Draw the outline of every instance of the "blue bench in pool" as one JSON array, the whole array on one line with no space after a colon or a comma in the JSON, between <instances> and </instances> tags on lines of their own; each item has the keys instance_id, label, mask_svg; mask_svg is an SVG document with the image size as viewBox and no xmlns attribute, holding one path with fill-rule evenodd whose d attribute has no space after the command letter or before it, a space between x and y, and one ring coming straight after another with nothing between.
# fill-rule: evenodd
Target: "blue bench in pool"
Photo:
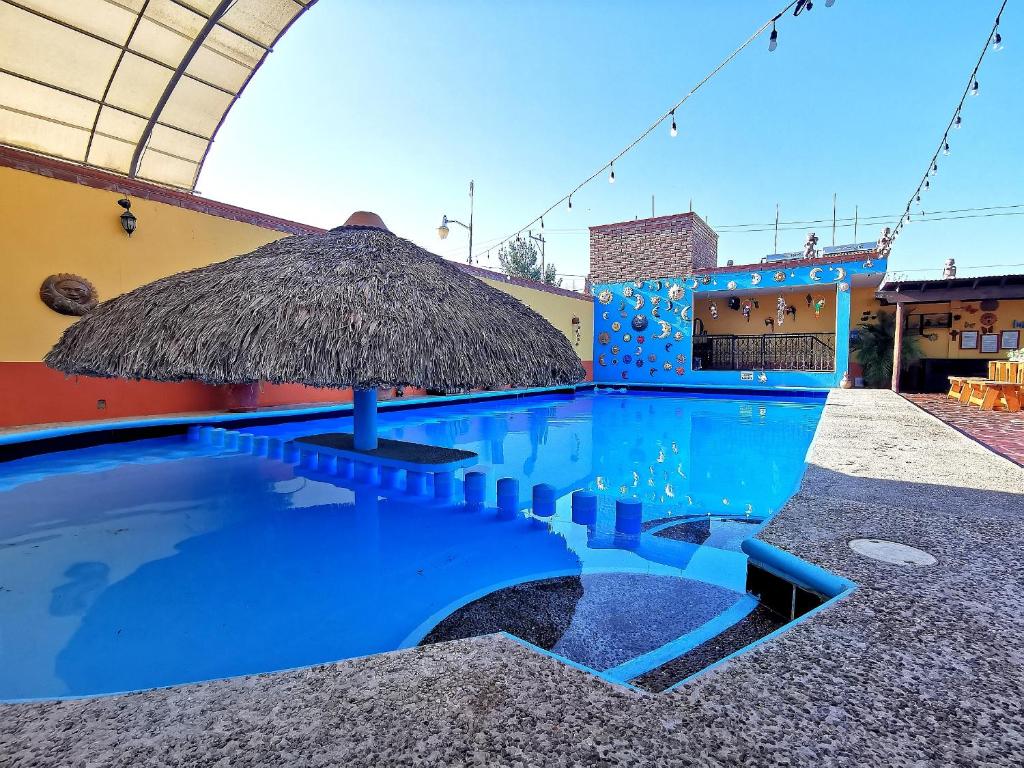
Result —
<instances>
[{"instance_id":1,"label":"blue bench in pool","mask_svg":"<svg viewBox=\"0 0 1024 768\"><path fill-rule=\"evenodd\" d=\"M381 469L381 484L396 488L398 472L406 471L406 489L409 493L421 494L425 493L427 476L432 474L434 481L434 495L439 498L447 498L451 495L454 470L475 465L480 460L476 453L464 450L383 438L378 439L377 448L370 450L359 450L354 447L354 435L349 433L324 433L295 439L291 442L301 451L326 456L332 456L351 463L355 468L356 480L371 481L374 466Z\"/></svg>"}]
</instances>

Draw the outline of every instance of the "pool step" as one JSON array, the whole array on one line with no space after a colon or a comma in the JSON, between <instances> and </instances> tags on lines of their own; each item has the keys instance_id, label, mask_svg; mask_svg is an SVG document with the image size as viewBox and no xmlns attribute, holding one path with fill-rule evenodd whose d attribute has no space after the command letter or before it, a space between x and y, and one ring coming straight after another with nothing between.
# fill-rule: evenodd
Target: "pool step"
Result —
<instances>
[{"instance_id":1,"label":"pool step","mask_svg":"<svg viewBox=\"0 0 1024 768\"><path fill-rule=\"evenodd\" d=\"M408 495L447 504L455 501L457 483L452 472L430 473L364 464L278 438L208 426L189 427L187 438L202 445L279 460L313 472L402 492ZM465 471L461 494L466 507L483 509L486 497L486 473L478 470ZM516 478L503 478L497 481L499 519L515 517L521 508L518 500L519 484ZM539 517L551 517L555 512L556 488L545 483L533 487L533 511Z\"/></svg>"}]
</instances>

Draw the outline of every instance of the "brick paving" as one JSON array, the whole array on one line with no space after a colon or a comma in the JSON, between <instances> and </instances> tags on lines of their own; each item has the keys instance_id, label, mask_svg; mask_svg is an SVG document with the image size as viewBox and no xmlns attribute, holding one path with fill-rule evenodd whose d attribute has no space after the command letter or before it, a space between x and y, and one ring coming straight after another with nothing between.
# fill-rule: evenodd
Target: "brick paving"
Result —
<instances>
[{"instance_id":1,"label":"brick paving","mask_svg":"<svg viewBox=\"0 0 1024 768\"><path fill-rule=\"evenodd\" d=\"M995 411L982 411L976 406L962 405L942 394L903 394L905 398L921 408L979 443L1019 465L1024 467L1024 411L1013 414Z\"/></svg>"}]
</instances>

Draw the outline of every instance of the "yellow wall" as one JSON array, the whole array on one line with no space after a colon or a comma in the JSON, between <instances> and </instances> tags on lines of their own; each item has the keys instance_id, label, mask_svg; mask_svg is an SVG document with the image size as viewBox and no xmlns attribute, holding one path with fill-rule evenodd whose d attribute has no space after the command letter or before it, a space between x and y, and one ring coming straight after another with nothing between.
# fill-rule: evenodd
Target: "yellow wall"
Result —
<instances>
[{"instance_id":1,"label":"yellow wall","mask_svg":"<svg viewBox=\"0 0 1024 768\"><path fill-rule=\"evenodd\" d=\"M904 304L906 315L922 313L928 314L949 312L954 315L952 329L957 331L972 330L979 332L978 348L971 350L960 349L960 338L951 338L950 329L936 328L926 332L924 336L915 336L924 357L930 359L1004 359L1010 350L1001 349L998 353L980 353L981 314L986 314L980 310L980 301L957 301L932 304ZM1020 330L1020 344L1024 346L1024 328L1014 328L1014 322L1024 323L1024 300L1000 300L998 308L992 312L997 318L992 330L997 334L1004 330ZM895 307L891 305L884 308L874 296L874 288L857 288L851 296L851 321L854 326L860 322L862 311L866 309L875 314L881 312L894 313ZM936 335L935 340L929 339L927 335Z\"/></svg>"},{"instance_id":2,"label":"yellow wall","mask_svg":"<svg viewBox=\"0 0 1024 768\"><path fill-rule=\"evenodd\" d=\"M578 356L584 360L592 360L594 318L593 300L589 297L574 298L536 289L505 283L499 280L483 279L486 283L513 296L529 306L567 336ZM580 334L578 344L572 321L572 317L578 317L580 321L579 328Z\"/></svg>"},{"instance_id":3,"label":"yellow wall","mask_svg":"<svg viewBox=\"0 0 1024 768\"><path fill-rule=\"evenodd\" d=\"M768 293L745 294L741 293L735 294L742 300L746 298L757 299L760 305L752 310L749 323L745 320L741 311L728 309L728 295L717 296L712 299L704 297L697 299L695 310L696 317L702 320L708 334L758 335L773 332L765 323L765 318L772 318L776 323L774 333L834 333L836 319L835 310L836 298L834 285L820 290L796 290ZM796 319L787 314L783 326L777 325L777 297L783 295L788 305L796 307ZM809 293L814 297L824 296L826 304L819 317L815 317L813 308L807 306L806 297ZM711 319L710 304L712 300L717 304L718 319Z\"/></svg>"},{"instance_id":4,"label":"yellow wall","mask_svg":"<svg viewBox=\"0 0 1024 768\"><path fill-rule=\"evenodd\" d=\"M74 319L51 311L39 298L39 286L48 275L64 272L78 274L92 281L102 301L160 277L235 256L287 235L282 232L149 200L133 198L132 210L138 218L138 229L129 240L120 225L116 193L0 166L0 262L2 266L4 296L0 304L0 362L39 362ZM564 332L584 360L592 358L593 302L489 280L485 281L525 302ZM577 346L571 318L580 317L581 340Z\"/></svg>"},{"instance_id":5,"label":"yellow wall","mask_svg":"<svg viewBox=\"0 0 1024 768\"><path fill-rule=\"evenodd\" d=\"M101 302L157 278L240 254L281 237L284 233L143 199L133 199L132 211L138 218L138 230L129 240L119 222L118 194L73 183L50 179L36 174L0 167L0 261L3 265L4 293L0 306L0 361L40 361L74 318L58 314L44 305L39 297L39 286L49 274L67 272L88 278L97 289Z\"/></svg>"},{"instance_id":6,"label":"yellow wall","mask_svg":"<svg viewBox=\"0 0 1024 768\"><path fill-rule=\"evenodd\" d=\"M981 315L986 313L981 311L979 302L957 302L922 305L904 305L906 314L951 312L954 316L953 329L959 331L970 330L979 332L978 349L960 349L960 338L953 339L948 329L937 328L926 332L925 336L916 336L924 357L931 358L966 359L1005 359L1009 350L1002 349L995 353L981 353L980 348L981 325L979 321ZM1013 321L1024 322L1024 300L1000 300L998 308L992 312L997 318L992 330L997 334L1004 330L1018 330L1021 344L1024 344L1024 328L1013 329ZM927 338L928 334L936 336L934 340Z\"/></svg>"}]
</instances>

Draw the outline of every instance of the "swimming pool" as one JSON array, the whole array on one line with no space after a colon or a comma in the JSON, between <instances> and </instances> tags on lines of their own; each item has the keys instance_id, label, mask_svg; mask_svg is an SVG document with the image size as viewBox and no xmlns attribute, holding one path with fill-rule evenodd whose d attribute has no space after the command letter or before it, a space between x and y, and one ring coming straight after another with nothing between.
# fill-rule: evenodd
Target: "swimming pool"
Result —
<instances>
[{"instance_id":1,"label":"swimming pool","mask_svg":"<svg viewBox=\"0 0 1024 768\"><path fill-rule=\"evenodd\" d=\"M697 396L662 392L589 392L381 411L381 436L474 450L487 477L488 504L482 511L364 485L281 461L188 442L183 436L104 445L0 463L0 699L93 695L283 669L415 646L424 642L502 629L615 680L630 680L744 618L756 604L744 591L746 557L738 545L778 510L797 487L823 401ZM352 429L349 417L248 427L250 433L285 438ZM644 533L631 537L614 533L614 502L626 495L644 501ZM518 477L523 511L507 520L493 509L496 479ZM583 487L599 495L598 520L592 527L572 522L569 493ZM552 483L559 495L555 516L543 520L527 513L532 485Z\"/></svg>"}]
</instances>

